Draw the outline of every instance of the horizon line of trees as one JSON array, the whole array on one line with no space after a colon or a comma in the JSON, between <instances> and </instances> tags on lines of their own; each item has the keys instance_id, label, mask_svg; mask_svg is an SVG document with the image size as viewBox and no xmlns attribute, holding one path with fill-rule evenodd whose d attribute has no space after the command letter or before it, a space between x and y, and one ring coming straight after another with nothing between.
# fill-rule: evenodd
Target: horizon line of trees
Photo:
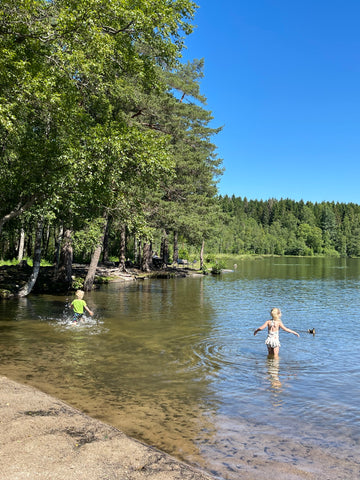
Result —
<instances>
[{"instance_id":1,"label":"horizon line of trees","mask_svg":"<svg viewBox=\"0 0 360 480\"><path fill-rule=\"evenodd\" d=\"M212 257L219 253L238 255L238 254L311 255L341 256L360 257L360 205L353 203L320 202L316 203L288 199L250 200L246 198L225 195L213 197L218 209L210 209L210 213L216 213L216 221L212 222L204 209L204 222L208 219L212 226L209 230L206 253ZM115 261L125 268L127 259L145 270L152 268L153 257L160 259L163 266L181 259L200 258L201 248L205 246L199 234L198 241L191 232L164 229L154 226L150 240L139 237L138 232L129 229L127 225L111 216L105 220L106 227L102 239L100 260L104 262ZM104 220L86 221L79 230L64 233L63 226L49 218L43 226L41 235L42 257L49 262L61 265L60 256L67 256L70 250L71 262L82 263L89 263L99 239L99 232L103 231ZM10 221L0 240L1 259L33 257L37 229L30 213L22 218ZM191 223L191 213L187 218Z\"/></svg>"},{"instance_id":2,"label":"horizon line of trees","mask_svg":"<svg viewBox=\"0 0 360 480\"><path fill-rule=\"evenodd\" d=\"M306 256L316 255L360 257L360 206L354 203L324 202L314 203L287 199L249 200L245 198L225 195L219 197L219 204L221 208L223 221L221 235L213 239L209 246L212 250L220 253L237 254L245 253Z\"/></svg>"}]
</instances>

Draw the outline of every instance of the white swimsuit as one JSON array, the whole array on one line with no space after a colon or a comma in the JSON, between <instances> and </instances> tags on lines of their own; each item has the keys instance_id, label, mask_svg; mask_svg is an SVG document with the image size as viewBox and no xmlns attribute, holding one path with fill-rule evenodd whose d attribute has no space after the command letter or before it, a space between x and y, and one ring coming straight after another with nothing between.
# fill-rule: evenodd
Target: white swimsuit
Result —
<instances>
[{"instance_id":1,"label":"white swimsuit","mask_svg":"<svg viewBox=\"0 0 360 480\"><path fill-rule=\"evenodd\" d=\"M279 330L275 330L277 331L269 331L266 339L265 342L266 345L272 348L280 347L281 346L279 338ZM274 327L274 320L272 320L271 327Z\"/></svg>"}]
</instances>

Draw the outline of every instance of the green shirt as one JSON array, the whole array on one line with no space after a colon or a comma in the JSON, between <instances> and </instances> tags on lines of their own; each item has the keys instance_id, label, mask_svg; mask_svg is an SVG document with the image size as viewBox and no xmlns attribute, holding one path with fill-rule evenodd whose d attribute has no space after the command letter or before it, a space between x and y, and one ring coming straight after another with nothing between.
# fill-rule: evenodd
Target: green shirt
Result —
<instances>
[{"instance_id":1,"label":"green shirt","mask_svg":"<svg viewBox=\"0 0 360 480\"><path fill-rule=\"evenodd\" d=\"M84 312L84 307L86 306L86 302L84 300L80 299L75 299L71 304L75 313L83 314Z\"/></svg>"}]
</instances>

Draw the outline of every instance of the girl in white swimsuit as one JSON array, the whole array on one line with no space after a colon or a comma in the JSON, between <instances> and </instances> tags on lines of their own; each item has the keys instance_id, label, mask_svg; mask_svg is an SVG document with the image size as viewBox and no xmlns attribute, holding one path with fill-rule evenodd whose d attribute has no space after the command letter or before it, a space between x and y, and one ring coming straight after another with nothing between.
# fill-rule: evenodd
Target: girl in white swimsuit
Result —
<instances>
[{"instance_id":1,"label":"girl in white swimsuit","mask_svg":"<svg viewBox=\"0 0 360 480\"><path fill-rule=\"evenodd\" d=\"M264 343L267 345L269 355L273 355L277 357L279 353L280 342L279 337L279 330L280 328L287 332L291 333L299 337L298 333L292 330L285 327L281 320L281 312L279 308L273 308L270 313L272 318L264 323L261 327L257 328L254 332L254 336L260 331L268 327L268 335Z\"/></svg>"}]
</instances>

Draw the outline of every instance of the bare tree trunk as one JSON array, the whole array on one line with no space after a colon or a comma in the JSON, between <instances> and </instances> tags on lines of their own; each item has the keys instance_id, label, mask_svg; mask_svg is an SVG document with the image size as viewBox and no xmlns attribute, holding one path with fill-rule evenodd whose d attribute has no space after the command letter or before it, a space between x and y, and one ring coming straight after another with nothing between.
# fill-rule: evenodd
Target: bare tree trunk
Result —
<instances>
[{"instance_id":1,"label":"bare tree trunk","mask_svg":"<svg viewBox=\"0 0 360 480\"><path fill-rule=\"evenodd\" d=\"M47 258L48 249L49 245L50 235L50 224L48 223L46 230L46 232L43 241L43 257L46 258Z\"/></svg>"},{"instance_id":2,"label":"bare tree trunk","mask_svg":"<svg viewBox=\"0 0 360 480\"><path fill-rule=\"evenodd\" d=\"M32 248L32 239L33 241L32 234L30 233L28 233L25 244L26 255L27 257L31 257L33 253Z\"/></svg>"},{"instance_id":3,"label":"bare tree trunk","mask_svg":"<svg viewBox=\"0 0 360 480\"><path fill-rule=\"evenodd\" d=\"M164 241L162 236L160 246L160 258L163 259L164 253Z\"/></svg>"},{"instance_id":4,"label":"bare tree trunk","mask_svg":"<svg viewBox=\"0 0 360 480\"><path fill-rule=\"evenodd\" d=\"M121 227L120 234L120 243L119 262L119 269L122 271L126 271L125 265L126 257L125 252L126 254L126 226L124 223Z\"/></svg>"},{"instance_id":5,"label":"bare tree trunk","mask_svg":"<svg viewBox=\"0 0 360 480\"><path fill-rule=\"evenodd\" d=\"M102 260L103 262L107 262L109 259L109 234L110 224L110 220L108 220L106 226L104 238L103 247L103 251Z\"/></svg>"},{"instance_id":6,"label":"bare tree trunk","mask_svg":"<svg viewBox=\"0 0 360 480\"><path fill-rule=\"evenodd\" d=\"M134 235L134 261L135 265L138 265L139 263L139 249L138 240Z\"/></svg>"},{"instance_id":7,"label":"bare tree trunk","mask_svg":"<svg viewBox=\"0 0 360 480\"><path fill-rule=\"evenodd\" d=\"M151 243L145 242L144 241L143 248L143 252L141 266L141 270L145 272L151 272L152 254L150 244Z\"/></svg>"},{"instance_id":8,"label":"bare tree trunk","mask_svg":"<svg viewBox=\"0 0 360 480\"><path fill-rule=\"evenodd\" d=\"M56 278L58 280L66 283L71 284L72 280L72 265L73 259L72 236L72 231L69 229L65 229L61 250L60 253L59 268L55 270L57 271Z\"/></svg>"},{"instance_id":9,"label":"bare tree trunk","mask_svg":"<svg viewBox=\"0 0 360 480\"><path fill-rule=\"evenodd\" d=\"M36 228L35 241L34 253L33 260L33 270L27 283L19 290L18 295L20 297L24 297L28 295L32 290L36 282L40 270L41 254L41 249L43 226L43 218L38 223Z\"/></svg>"},{"instance_id":10,"label":"bare tree trunk","mask_svg":"<svg viewBox=\"0 0 360 480\"><path fill-rule=\"evenodd\" d=\"M56 237L56 231L54 232L55 242L55 252L54 259L55 267L54 278L57 278L59 265L60 259L60 250L61 242L63 234L63 226L61 225L59 229L59 233Z\"/></svg>"},{"instance_id":11,"label":"bare tree trunk","mask_svg":"<svg viewBox=\"0 0 360 480\"><path fill-rule=\"evenodd\" d=\"M23 227L22 226L20 233L19 245L18 250L18 258L17 256L19 263L23 258L24 254L25 236L25 232Z\"/></svg>"},{"instance_id":12,"label":"bare tree trunk","mask_svg":"<svg viewBox=\"0 0 360 480\"><path fill-rule=\"evenodd\" d=\"M141 240L140 240L135 237L135 241L134 248L135 249L134 254L135 260L134 258L134 263L139 266L141 265L141 247L142 243Z\"/></svg>"},{"instance_id":13,"label":"bare tree trunk","mask_svg":"<svg viewBox=\"0 0 360 480\"><path fill-rule=\"evenodd\" d=\"M173 262L175 263L177 262L179 258L178 249L178 232L176 231L174 231L174 240L173 257Z\"/></svg>"},{"instance_id":14,"label":"bare tree trunk","mask_svg":"<svg viewBox=\"0 0 360 480\"><path fill-rule=\"evenodd\" d=\"M200 269L202 269L204 264L204 250L205 242L203 238L200 254Z\"/></svg>"},{"instance_id":15,"label":"bare tree trunk","mask_svg":"<svg viewBox=\"0 0 360 480\"><path fill-rule=\"evenodd\" d=\"M163 260L163 267L167 267L169 259L169 252L168 237L168 233L165 229L163 232L163 235L161 247L161 253L162 251L161 257Z\"/></svg>"},{"instance_id":16,"label":"bare tree trunk","mask_svg":"<svg viewBox=\"0 0 360 480\"><path fill-rule=\"evenodd\" d=\"M104 222L103 231L99 239L98 245L95 249L92 255L91 260L87 274L84 283L84 291L91 291L93 285L97 267L99 262L100 257L103 246L107 222L107 216L104 216Z\"/></svg>"}]
</instances>

